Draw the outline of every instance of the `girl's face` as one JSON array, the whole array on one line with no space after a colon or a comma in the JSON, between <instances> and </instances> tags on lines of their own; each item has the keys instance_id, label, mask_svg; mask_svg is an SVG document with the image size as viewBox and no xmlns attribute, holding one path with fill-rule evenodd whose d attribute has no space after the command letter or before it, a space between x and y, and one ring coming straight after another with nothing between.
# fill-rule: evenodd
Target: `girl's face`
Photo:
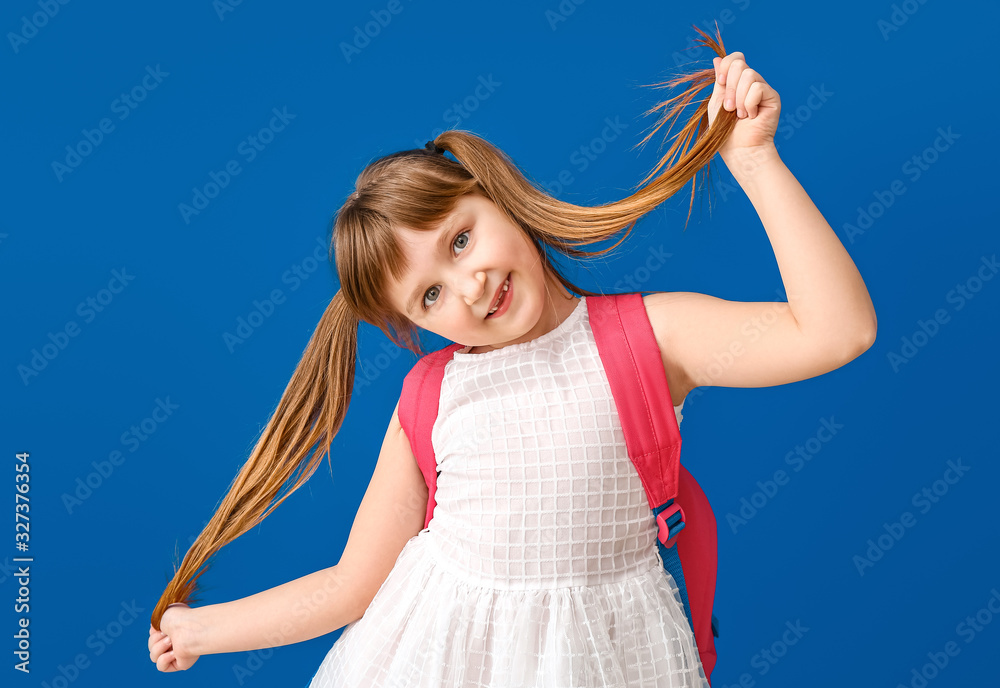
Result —
<instances>
[{"instance_id":1,"label":"girl's face","mask_svg":"<svg viewBox=\"0 0 1000 688\"><path fill-rule=\"evenodd\" d=\"M402 281L390 285L390 298L394 307L416 325L454 342L490 349L531 340L555 327L572 309L571 296L552 276L547 280L540 256L531 241L490 199L470 193L459 199L453 212L434 230L422 232L405 227L397 228L401 245L409 260L411 268ZM510 280L501 314L486 318L508 276ZM552 299L554 291L563 297Z\"/></svg>"}]
</instances>

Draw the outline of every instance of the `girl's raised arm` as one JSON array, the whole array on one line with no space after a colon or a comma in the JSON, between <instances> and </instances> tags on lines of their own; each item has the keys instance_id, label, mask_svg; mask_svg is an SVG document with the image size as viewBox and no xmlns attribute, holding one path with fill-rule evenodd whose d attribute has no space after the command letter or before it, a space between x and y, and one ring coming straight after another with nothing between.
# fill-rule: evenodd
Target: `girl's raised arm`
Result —
<instances>
[{"instance_id":1,"label":"girl's raised arm","mask_svg":"<svg viewBox=\"0 0 1000 688\"><path fill-rule=\"evenodd\" d=\"M743 60L743 53L736 52L715 60L717 78L708 109L709 120L713 122L721 106L740 117L719 153L755 208L772 244L788 302L736 302L691 292L659 293L643 298L667 368L681 384L677 399L696 386L753 387L773 386L818 376L844 365L868 349L874 341L877 327L874 307L861 275L832 228L778 155L773 139L780 110L778 94Z\"/></svg>"},{"instance_id":2,"label":"girl's raised arm","mask_svg":"<svg viewBox=\"0 0 1000 688\"><path fill-rule=\"evenodd\" d=\"M360 618L381 586L406 543L423 529L427 505L428 491L399 421L397 404L390 421L374 472L357 514L343 554L338 564L251 596L230 602L193 608L172 607L163 614L162 629L170 639L177 657L253 650L305 641L336 630Z\"/></svg>"}]
</instances>

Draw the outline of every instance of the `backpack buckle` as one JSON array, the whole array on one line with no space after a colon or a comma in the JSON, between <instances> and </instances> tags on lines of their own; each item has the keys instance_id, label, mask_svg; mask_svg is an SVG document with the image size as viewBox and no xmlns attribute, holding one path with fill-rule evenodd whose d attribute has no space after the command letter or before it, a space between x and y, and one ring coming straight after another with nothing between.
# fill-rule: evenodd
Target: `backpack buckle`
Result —
<instances>
[{"instance_id":1,"label":"backpack buckle","mask_svg":"<svg viewBox=\"0 0 1000 688\"><path fill-rule=\"evenodd\" d=\"M658 539L667 549L674 545L679 534L685 525L685 516L682 508L679 504L675 503L659 513L656 517L656 521L658 525ZM679 511L679 519L674 519L673 528L667 521Z\"/></svg>"}]
</instances>

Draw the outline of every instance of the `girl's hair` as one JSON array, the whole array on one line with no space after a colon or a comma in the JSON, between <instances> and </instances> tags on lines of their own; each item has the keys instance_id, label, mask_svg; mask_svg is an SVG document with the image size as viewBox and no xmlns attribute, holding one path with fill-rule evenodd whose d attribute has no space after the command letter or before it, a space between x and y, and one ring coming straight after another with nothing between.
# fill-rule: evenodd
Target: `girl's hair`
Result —
<instances>
[{"instance_id":1,"label":"girl's hair","mask_svg":"<svg viewBox=\"0 0 1000 688\"><path fill-rule=\"evenodd\" d=\"M390 282L402 279L409 266L393 228L401 225L420 230L434 230L465 194L478 194L494 202L534 242L543 264L566 288L579 294L594 295L570 283L549 261L543 246L573 257L599 256L619 246L639 219L672 196L702 169L707 178L709 164L736 124L736 114L720 107L712 127L708 128L708 97L702 99L666 154L630 197L604 205L589 208L558 200L527 179L504 153L473 133L457 130L445 131L433 143L454 155L458 162L424 149L401 151L375 160L359 174L354 192L335 215L331 248L341 285L324 312L276 408L247 460L209 521L183 558L153 611L151 622L157 630L163 613L169 604L196 602L197 581L217 551L261 522L314 473L345 418L353 389L358 328L361 321L377 326L396 344L422 357L417 328L403 315L392 309L385 289ZM690 84L680 95L655 105L646 115L664 108L664 114L652 131L637 145L644 145L663 125L676 119L702 89L715 83L715 68L707 68L651 86L668 89L685 82ZM703 38L695 40L725 57L717 23L715 40L694 26ZM609 238L625 230L616 244L601 251L584 251L577 247Z\"/></svg>"}]
</instances>

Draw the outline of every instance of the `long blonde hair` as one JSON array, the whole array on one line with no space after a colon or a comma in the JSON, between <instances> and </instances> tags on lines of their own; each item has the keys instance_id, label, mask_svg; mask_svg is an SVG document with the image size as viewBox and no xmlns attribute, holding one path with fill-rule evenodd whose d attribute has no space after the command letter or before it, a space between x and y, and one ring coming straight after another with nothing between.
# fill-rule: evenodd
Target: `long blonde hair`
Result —
<instances>
[{"instance_id":1,"label":"long blonde hair","mask_svg":"<svg viewBox=\"0 0 1000 688\"><path fill-rule=\"evenodd\" d=\"M391 309L385 286L402 278L409 266L392 228L404 225L421 231L435 229L464 194L477 193L491 200L534 241L544 265L569 291L585 295L593 294L570 283L548 260L543 246L576 258L603 255L624 242L639 219L665 201L703 170L707 178L709 164L736 124L736 113L720 108L710 129L708 123L708 97L703 98L664 156L631 196L605 205L586 208L558 200L527 179L503 152L471 132L451 129L433 140L459 161L422 149L393 153L372 162L358 175L356 189L335 215L331 248L341 285L324 312L270 420L209 522L188 550L153 611L151 623L157 630L166 607L174 602L196 603L197 581L216 552L261 522L312 475L330 446L347 413L354 382L358 325L362 321L380 328L397 345L424 356L415 327L405 316ZM646 116L664 108L662 119L638 145L643 145L664 125L676 119L702 89L715 81L714 67L695 71L651 86L668 89L687 82L685 91L645 112ZM715 40L696 27L702 44L725 56L717 24ZM625 231L614 245L599 251L586 251L580 248Z\"/></svg>"}]
</instances>

